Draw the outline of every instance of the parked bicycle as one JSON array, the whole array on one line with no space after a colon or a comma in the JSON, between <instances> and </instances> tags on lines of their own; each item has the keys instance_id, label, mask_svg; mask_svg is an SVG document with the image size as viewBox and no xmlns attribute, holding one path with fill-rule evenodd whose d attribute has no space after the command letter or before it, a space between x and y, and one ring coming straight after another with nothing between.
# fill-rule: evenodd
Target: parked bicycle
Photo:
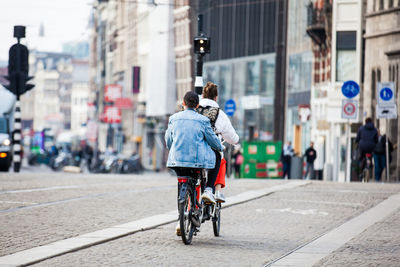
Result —
<instances>
[{"instance_id":1,"label":"parked bicycle","mask_svg":"<svg viewBox=\"0 0 400 267\"><path fill-rule=\"evenodd\" d=\"M201 224L208 220L212 219L214 235L219 237L221 222L221 203L205 203L200 197L206 185L206 171L202 169L188 169L186 175L178 175L178 202L179 220L182 242L187 245L191 244L193 236L199 232Z\"/></svg>"}]
</instances>

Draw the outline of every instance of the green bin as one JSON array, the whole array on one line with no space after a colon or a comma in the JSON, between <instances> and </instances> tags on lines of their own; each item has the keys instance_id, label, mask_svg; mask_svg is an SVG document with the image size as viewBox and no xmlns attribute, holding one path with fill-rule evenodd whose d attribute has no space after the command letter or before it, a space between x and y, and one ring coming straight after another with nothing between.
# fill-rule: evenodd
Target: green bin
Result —
<instances>
[{"instance_id":1,"label":"green bin","mask_svg":"<svg viewBox=\"0 0 400 267\"><path fill-rule=\"evenodd\" d=\"M280 156L282 149L282 142L262 141L254 141L248 142L246 141L242 143L243 151L244 161L241 167L241 178L277 178L281 177L281 165L279 164Z\"/></svg>"}]
</instances>

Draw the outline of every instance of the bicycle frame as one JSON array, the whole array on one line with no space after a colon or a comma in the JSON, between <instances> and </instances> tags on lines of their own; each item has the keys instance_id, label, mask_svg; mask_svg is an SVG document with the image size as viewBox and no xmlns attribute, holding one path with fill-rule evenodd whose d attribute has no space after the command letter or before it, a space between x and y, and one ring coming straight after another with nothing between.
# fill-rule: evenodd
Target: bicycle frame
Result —
<instances>
[{"instance_id":1,"label":"bicycle frame","mask_svg":"<svg viewBox=\"0 0 400 267\"><path fill-rule=\"evenodd\" d=\"M185 175L177 175L178 185L178 194L177 201L179 213L180 235L182 236L182 240L186 245L191 243L192 237L197 235L196 233L200 231L201 224L208 220L212 219L214 234L215 236L219 236L220 226L220 217L221 203L209 204L205 204L201 198L201 195L205 188L206 182L206 174L205 170L193 169L190 169L180 172Z\"/></svg>"}]
</instances>

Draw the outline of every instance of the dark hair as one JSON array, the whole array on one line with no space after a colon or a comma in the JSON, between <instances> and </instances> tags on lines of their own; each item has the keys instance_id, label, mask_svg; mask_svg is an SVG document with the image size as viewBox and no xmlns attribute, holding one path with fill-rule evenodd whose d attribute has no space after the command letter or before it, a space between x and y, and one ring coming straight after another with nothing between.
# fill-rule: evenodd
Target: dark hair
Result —
<instances>
[{"instance_id":1,"label":"dark hair","mask_svg":"<svg viewBox=\"0 0 400 267\"><path fill-rule=\"evenodd\" d=\"M369 117L365 119L365 123L372 123L372 119Z\"/></svg>"},{"instance_id":2,"label":"dark hair","mask_svg":"<svg viewBox=\"0 0 400 267\"><path fill-rule=\"evenodd\" d=\"M211 82L207 82L203 90L203 95L202 93L203 98L206 98L214 100L217 95L218 97L218 86L215 84Z\"/></svg>"},{"instance_id":3,"label":"dark hair","mask_svg":"<svg viewBox=\"0 0 400 267\"><path fill-rule=\"evenodd\" d=\"M184 101L187 107L190 108L196 108L199 103L199 96L195 93L193 91L189 91L185 94L184 99Z\"/></svg>"}]
</instances>

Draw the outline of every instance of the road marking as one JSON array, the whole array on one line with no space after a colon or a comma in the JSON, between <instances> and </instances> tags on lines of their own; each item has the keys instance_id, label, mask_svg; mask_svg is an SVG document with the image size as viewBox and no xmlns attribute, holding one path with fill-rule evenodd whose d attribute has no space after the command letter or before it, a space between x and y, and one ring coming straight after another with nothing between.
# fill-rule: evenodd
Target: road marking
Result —
<instances>
[{"instance_id":1,"label":"road marking","mask_svg":"<svg viewBox=\"0 0 400 267\"><path fill-rule=\"evenodd\" d=\"M299 247L285 254L281 257L267 264L266 266L294 266L298 267L303 266L312 266L325 257L339 248L374 224L382 220L400 208L400 194L396 194L391 196L374 207L368 210L348 221L336 228L316 238L310 242Z\"/></svg>"},{"instance_id":2,"label":"road marking","mask_svg":"<svg viewBox=\"0 0 400 267\"><path fill-rule=\"evenodd\" d=\"M337 205L349 206L354 207L364 207L365 205L361 203L357 203L341 202L323 201L315 201L305 200L287 199L282 199L282 201L300 202L304 203L319 204Z\"/></svg>"},{"instance_id":3,"label":"road marking","mask_svg":"<svg viewBox=\"0 0 400 267\"><path fill-rule=\"evenodd\" d=\"M43 191L47 191L63 189L73 189L87 187L86 185L82 186L83 185L70 185L68 186L59 186L40 188L26 189L12 190L4 191L0 191L0 195L2 194L21 193L39 192Z\"/></svg>"},{"instance_id":4,"label":"road marking","mask_svg":"<svg viewBox=\"0 0 400 267\"><path fill-rule=\"evenodd\" d=\"M35 205L38 203L28 202L12 201L0 201L0 203L15 204L31 205Z\"/></svg>"},{"instance_id":5,"label":"road marking","mask_svg":"<svg viewBox=\"0 0 400 267\"><path fill-rule=\"evenodd\" d=\"M45 245L25 250L8 255L0 257L0 265L15 266L21 266L33 264L47 259L89 247L95 245L103 243L141 231L149 230L159 226L171 223L176 221L178 217L177 209L169 212L149 217L93 232L55 242ZM310 182L299 180L271 187L248 191L226 199L226 203L222 206L224 208L250 201L270 194L279 191L290 189L309 184Z\"/></svg>"},{"instance_id":6,"label":"road marking","mask_svg":"<svg viewBox=\"0 0 400 267\"><path fill-rule=\"evenodd\" d=\"M310 209L306 210L287 208L283 208L285 209L270 209L270 211L277 212L284 212L296 214L307 215L316 215L327 216L329 213L321 211L319 211L316 209Z\"/></svg>"}]
</instances>

